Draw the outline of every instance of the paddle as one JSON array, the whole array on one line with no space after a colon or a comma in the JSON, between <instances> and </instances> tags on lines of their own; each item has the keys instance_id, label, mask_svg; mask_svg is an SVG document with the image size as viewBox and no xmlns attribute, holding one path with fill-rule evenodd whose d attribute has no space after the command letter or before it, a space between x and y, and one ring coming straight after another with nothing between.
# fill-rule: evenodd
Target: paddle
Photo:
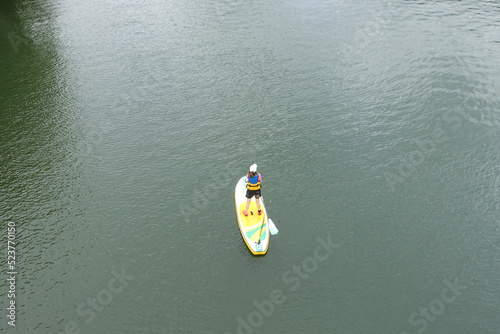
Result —
<instances>
[{"instance_id":1,"label":"paddle","mask_svg":"<svg viewBox=\"0 0 500 334\"><path fill-rule=\"evenodd\" d=\"M278 234L278 230L271 218L268 219L269 223L269 226L271 235L275 235Z\"/></svg>"},{"instance_id":2,"label":"paddle","mask_svg":"<svg viewBox=\"0 0 500 334\"><path fill-rule=\"evenodd\" d=\"M278 234L278 230L271 218L268 218L269 227L271 235L275 235ZM262 201L264 204L263 198Z\"/></svg>"},{"instance_id":3,"label":"paddle","mask_svg":"<svg viewBox=\"0 0 500 334\"><path fill-rule=\"evenodd\" d=\"M262 228L264 225L265 219L263 219L260 230L259 239L258 237L259 242L258 240L258 244L259 246L261 242Z\"/></svg>"}]
</instances>

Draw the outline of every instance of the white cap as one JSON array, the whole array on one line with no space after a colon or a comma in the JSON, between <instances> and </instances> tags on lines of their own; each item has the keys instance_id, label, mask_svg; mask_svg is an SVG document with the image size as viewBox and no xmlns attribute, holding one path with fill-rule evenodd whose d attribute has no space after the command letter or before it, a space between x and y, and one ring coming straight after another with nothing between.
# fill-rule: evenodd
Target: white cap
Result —
<instances>
[{"instance_id":1,"label":"white cap","mask_svg":"<svg viewBox=\"0 0 500 334\"><path fill-rule=\"evenodd\" d=\"M257 164L253 164L252 166L251 164L249 171L252 172L256 172L257 168Z\"/></svg>"}]
</instances>

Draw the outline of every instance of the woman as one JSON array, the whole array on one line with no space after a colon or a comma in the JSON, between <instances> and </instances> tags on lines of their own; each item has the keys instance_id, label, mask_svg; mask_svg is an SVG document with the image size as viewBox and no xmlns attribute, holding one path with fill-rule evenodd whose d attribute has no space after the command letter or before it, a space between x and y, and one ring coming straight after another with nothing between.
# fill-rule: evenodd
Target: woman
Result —
<instances>
[{"instance_id":1,"label":"woman","mask_svg":"<svg viewBox=\"0 0 500 334\"><path fill-rule=\"evenodd\" d=\"M246 208L243 212L244 216L248 216L248 211L252 197L255 196L258 212L261 216L262 212L259 199L261 195L261 184L262 179L261 175L256 172L257 168L257 164L251 165L248 173L245 179L247 190L246 195L247 199Z\"/></svg>"}]
</instances>

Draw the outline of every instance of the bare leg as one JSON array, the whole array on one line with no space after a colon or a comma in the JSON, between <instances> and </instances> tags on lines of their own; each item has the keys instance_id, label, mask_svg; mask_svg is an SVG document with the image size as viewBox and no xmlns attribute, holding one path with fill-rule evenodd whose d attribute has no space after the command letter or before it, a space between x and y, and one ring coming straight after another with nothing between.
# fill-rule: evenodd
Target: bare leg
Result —
<instances>
[{"instance_id":1,"label":"bare leg","mask_svg":"<svg viewBox=\"0 0 500 334\"><path fill-rule=\"evenodd\" d=\"M248 214L249 206L250 206L251 198L247 198L246 208L245 212Z\"/></svg>"},{"instance_id":2,"label":"bare leg","mask_svg":"<svg viewBox=\"0 0 500 334\"><path fill-rule=\"evenodd\" d=\"M256 201L257 207L259 211L261 210L260 201L258 196L256 196Z\"/></svg>"}]
</instances>

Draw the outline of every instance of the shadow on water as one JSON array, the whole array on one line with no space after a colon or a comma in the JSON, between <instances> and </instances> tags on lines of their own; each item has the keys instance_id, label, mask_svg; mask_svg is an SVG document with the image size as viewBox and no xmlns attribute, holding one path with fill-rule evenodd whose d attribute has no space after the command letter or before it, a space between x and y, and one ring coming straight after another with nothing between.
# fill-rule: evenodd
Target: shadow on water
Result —
<instances>
[{"instance_id":1,"label":"shadow on water","mask_svg":"<svg viewBox=\"0 0 500 334\"><path fill-rule=\"evenodd\" d=\"M18 321L27 332L45 322L50 324L61 320L43 319L46 315L34 308L42 302L30 300L38 293L46 296L51 294L50 290L62 281L60 272L68 273L68 254L80 253L83 246L75 240L85 227L83 213L87 208L90 194L79 157L81 130L78 124L80 109L73 78L56 25L59 9L51 2L34 0L26 1L0 1L0 202L2 206L2 229L10 221L16 222L17 240L23 246L18 261L23 264L23 281L18 288L21 295L27 296L25 301L19 301ZM40 270L45 271L45 275L40 275ZM44 284L49 281L53 283L48 286ZM46 309L53 310L49 304Z\"/></svg>"},{"instance_id":2,"label":"shadow on water","mask_svg":"<svg viewBox=\"0 0 500 334\"><path fill-rule=\"evenodd\" d=\"M9 1L1 3L0 12L0 143L2 150L0 160L1 188L7 191L2 193L2 202L7 204L6 216L10 219L18 219L30 212L40 215L40 208L54 200L61 199L63 195L59 189L53 189L56 184L70 186L72 179L77 178L76 171L70 171L68 161L72 152L70 145L74 142L72 130L72 110L76 104L72 89L68 82L69 76L58 40L52 25L57 13L54 9L40 1Z\"/></svg>"},{"instance_id":3,"label":"shadow on water","mask_svg":"<svg viewBox=\"0 0 500 334\"><path fill-rule=\"evenodd\" d=\"M21 228L19 237L24 239L27 245L25 250L40 248L46 249L57 243L64 233L75 234L75 219L86 207L88 191L78 159L78 125L78 105L72 77L64 57L64 51L54 25L59 14L56 7L43 1L2 1L0 5L0 145L2 149L0 157L0 202L4 205L2 225L11 220L17 222ZM28 261L44 261L35 256Z\"/></svg>"}]
</instances>

